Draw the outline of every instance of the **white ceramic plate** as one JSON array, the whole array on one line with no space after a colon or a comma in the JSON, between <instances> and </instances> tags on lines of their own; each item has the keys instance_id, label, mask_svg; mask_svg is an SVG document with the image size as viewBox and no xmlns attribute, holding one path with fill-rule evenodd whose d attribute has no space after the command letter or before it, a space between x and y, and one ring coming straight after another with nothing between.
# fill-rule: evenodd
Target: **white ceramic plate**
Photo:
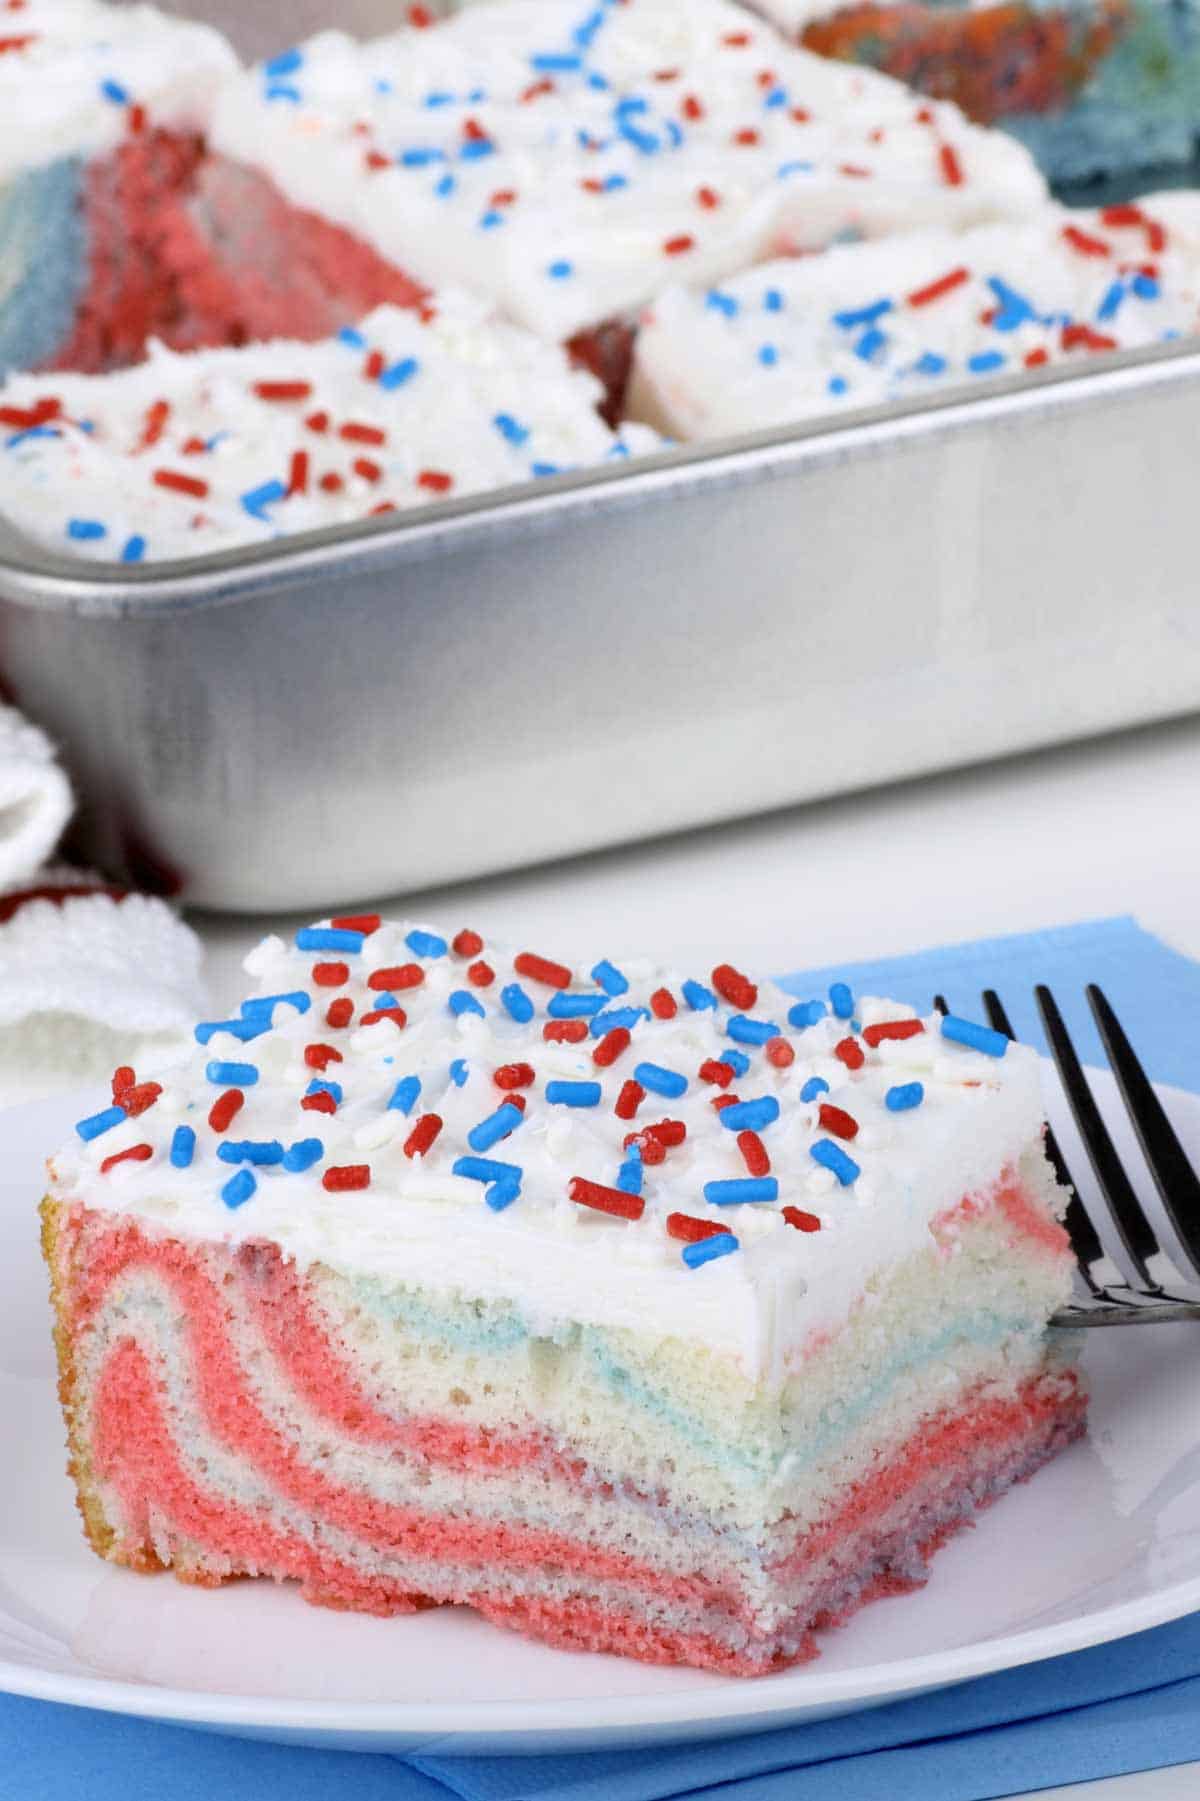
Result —
<instances>
[{"instance_id":1,"label":"white ceramic plate","mask_svg":"<svg viewBox=\"0 0 1200 1801\"><path fill-rule=\"evenodd\" d=\"M290 1589L248 1582L209 1592L104 1566L84 1547L66 1475L34 1214L42 1159L99 1100L93 1091L0 1114L0 1436L8 1464L0 1491L0 1687L33 1696L250 1736L372 1750L537 1751L639 1744L776 1727L893 1699L1141 1630L1200 1606L1200 1325L1092 1332L1086 1352L1094 1393L1091 1435L939 1553L926 1589L872 1605L828 1640L819 1661L790 1673L748 1682L551 1650L493 1628L465 1610L447 1609L386 1621L310 1609ZM1191 1154L1200 1159L1200 1099L1166 1090L1165 1098ZM1085 1160L1064 1128L1065 1148L1080 1180ZM1097 1092L1112 1112L1112 1083L1097 1076Z\"/></svg>"}]
</instances>

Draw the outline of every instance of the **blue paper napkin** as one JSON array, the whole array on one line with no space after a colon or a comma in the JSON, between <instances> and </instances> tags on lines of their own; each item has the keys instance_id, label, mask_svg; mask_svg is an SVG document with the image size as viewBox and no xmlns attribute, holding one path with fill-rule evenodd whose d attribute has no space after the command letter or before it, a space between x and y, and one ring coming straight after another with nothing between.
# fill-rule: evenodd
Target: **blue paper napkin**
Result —
<instances>
[{"instance_id":1,"label":"blue paper napkin","mask_svg":"<svg viewBox=\"0 0 1200 1801\"><path fill-rule=\"evenodd\" d=\"M0 1798L86 1794L90 1801L126 1801L152 1792L158 1801L273 1801L313 1801L332 1794L354 1801L625 1801L890 1801L986 1801L1044 1787L1200 1759L1200 1615L1064 1658L984 1677L937 1694L773 1733L664 1749L535 1758L391 1758L316 1751L229 1739L0 1695ZM1037 980L1051 984L1085 1061L1103 1061L1082 993L1088 980L1102 984L1144 1062L1155 1078L1200 1092L1200 968L1124 917L788 977L785 984L799 994L823 994L833 979L847 980L857 992L891 994L925 1010L938 990L959 1013L980 1018L979 989L996 986L1021 1037L1041 1042L1030 991Z\"/></svg>"}]
</instances>

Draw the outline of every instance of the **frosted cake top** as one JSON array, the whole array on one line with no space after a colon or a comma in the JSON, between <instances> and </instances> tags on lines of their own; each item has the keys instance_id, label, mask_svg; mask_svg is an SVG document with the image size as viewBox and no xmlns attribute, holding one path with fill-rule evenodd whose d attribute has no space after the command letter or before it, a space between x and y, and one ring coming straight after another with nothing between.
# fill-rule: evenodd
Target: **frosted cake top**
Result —
<instances>
[{"instance_id":1,"label":"frosted cake top","mask_svg":"<svg viewBox=\"0 0 1200 1801\"><path fill-rule=\"evenodd\" d=\"M888 77L823 60L785 44L772 29L724 0L601 0L494 0L425 30L410 29L362 45L331 31L288 51L225 88L211 135L217 151L265 171L294 204L316 210L361 237L419 281L475 285L528 327L555 340L637 307L671 281L714 281L769 254L822 248L841 234L874 235L902 224L965 223L1024 212L1044 199L1044 185L1027 153L1009 138L975 128L951 105L921 101Z\"/></svg>"},{"instance_id":2,"label":"frosted cake top","mask_svg":"<svg viewBox=\"0 0 1200 1801\"><path fill-rule=\"evenodd\" d=\"M957 235L933 230L871 244L835 247L821 258L774 262L698 293L675 287L647 308L638 337L630 409L678 438L704 439L891 400L918 398L935 386L1021 372L1099 352L1141 348L1195 332L1200 322L1200 206L1182 194L1085 213L1052 208L1026 225L992 225Z\"/></svg>"},{"instance_id":3,"label":"frosted cake top","mask_svg":"<svg viewBox=\"0 0 1200 1801\"><path fill-rule=\"evenodd\" d=\"M148 5L107 5L98 0L0 0L0 185L25 168L44 166L62 157L101 154L115 147L127 133L165 124L199 131L207 125L217 88L239 65L223 36L207 25L173 18Z\"/></svg>"},{"instance_id":4,"label":"frosted cake top","mask_svg":"<svg viewBox=\"0 0 1200 1801\"><path fill-rule=\"evenodd\" d=\"M639 425L614 435L596 413L602 386L556 348L491 317L482 302L446 293L417 310L383 307L339 336L316 345L274 341L239 349L177 354L155 345L146 364L103 376L19 374L0 388L0 464L5 476L0 506L20 529L63 552L128 563L198 554L364 518L596 464L657 445L655 435Z\"/></svg>"},{"instance_id":5,"label":"frosted cake top","mask_svg":"<svg viewBox=\"0 0 1200 1801\"><path fill-rule=\"evenodd\" d=\"M235 1017L200 1024L190 1060L150 1081L117 1071L113 1103L84 1121L50 1168L58 1197L137 1216L173 1235L221 1241L272 1240L298 1261L514 1304L538 1332L581 1321L698 1341L756 1371L780 1373L810 1335L842 1319L872 1272L928 1247L930 1223L1038 1145L1041 1117L1036 1056L977 1025L932 1018L834 986L826 997L798 998L724 964L682 978L634 960L589 959L575 967L534 952L509 953L466 929L454 936L372 916L340 919L263 943L246 962L255 989Z\"/></svg>"}]
</instances>

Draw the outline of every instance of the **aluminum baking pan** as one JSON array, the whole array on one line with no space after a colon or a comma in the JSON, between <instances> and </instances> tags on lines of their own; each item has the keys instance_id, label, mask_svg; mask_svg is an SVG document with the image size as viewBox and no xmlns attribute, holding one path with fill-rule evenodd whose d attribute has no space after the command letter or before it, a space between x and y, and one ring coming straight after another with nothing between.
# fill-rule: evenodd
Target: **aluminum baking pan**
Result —
<instances>
[{"instance_id":1,"label":"aluminum baking pan","mask_svg":"<svg viewBox=\"0 0 1200 1801\"><path fill-rule=\"evenodd\" d=\"M1186 345L1108 358L935 399L702 447L237 553L129 570L74 563L7 538L0 545L0 667L15 698L58 739L85 797L83 847L108 870L156 871L190 903L224 910L318 909L706 823L1189 710L1200 704L1200 633L1194 529L1200 492L1200 346Z\"/></svg>"}]
</instances>

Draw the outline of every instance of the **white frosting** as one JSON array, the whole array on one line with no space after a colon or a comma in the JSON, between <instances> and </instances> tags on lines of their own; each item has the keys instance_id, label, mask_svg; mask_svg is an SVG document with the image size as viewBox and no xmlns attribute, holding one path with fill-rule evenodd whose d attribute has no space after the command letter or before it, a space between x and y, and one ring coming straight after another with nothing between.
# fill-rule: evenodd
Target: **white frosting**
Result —
<instances>
[{"instance_id":1,"label":"white frosting","mask_svg":"<svg viewBox=\"0 0 1200 1801\"><path fill-rule=\"evenodd\" d=\"M786 1069L726 1033L735 1005L692 1011L678 977L628 960L621 967L630 987L605 1005L643 1007L661 985L679 1002L673 1019L641 1018L629 1046L609 1068L594 1065L595 1036L575 1045L544 1040L552 989L517 971L510 953L484 947L495 983L473 987L466 956L415 954L405 924L384 924L354 950L302 950L271 937L247 961L258 994L306 993L309 1010L278 1002L271 1031L248 1042L219 1030L162 1078L165 1092L153 1107L86 1142L77 1137L51 1163L53 1190L60 1198L139 1217L177 1236L231 1242L270 1239L303 1265L321 1261L343 1271L425 1285L446 1295L512 1301L536 1331L575 1321L700 1343L776 1380L813 1335L837 1326L875 1272L930 1246L929 1223L1036 1145L1041 1119L1036 1056L1019 1046L998 1059L944 1040L934 1019L916 1036L863 1047L867 1062L853 1073L832 1053L853 1027L830 1014L806 1029L787 1022L795 998L762 983L749 1017L779 1025L796 1058ZM734 1048L751 1061L726 1092L778 1101L779 1117L760 1128L778 1198L725 1206L706 1200L704 1184L747 1176L740 1144L710 1103L722 1090L698 1076L700 1064ZM322 1158L305 1174L258 1166L254 1196L231 1211L221 1190L240 1167L219 1159L208 1110L234 1077L206 1067L214 1060L254 1065L259 1074L223 1141L321 1141ZM596 1212L568 1198L572 1177L615 1185L627 1135L668 1117L686 1124L686 1140L643 1169L645 1212L635 1221ZM355 1001L355 1022L380 1000L369 973L408 963L423 971L422 984L394 990L409 1022L330 1027L325 1009L339 995ZM504 1141L476 1152L467 1135L505 1100L493 1072L517 1061L533 1066L524 1122ZM693 1270L665 1224L674 1211L730 1225L741 1248ZM462 1154L520 1166L520 1196L499 1213L486 1205L484 1184L452 1172ZM648 1091L633 1122L613 1111L623 1085L646 1062L687 1077L686 1093L669 1099ZM818 1139L840 1145L861 1171L847 1187L810 1155ZM418 1118L431 1112L445 1123L426 1158L407 1158L402 1147ZM338 1083L343 1096L335 1114L302 1109L299 1100L312 1080ZM555 1105L547 1084L599 1081L598 1106ZM370 1187L330 1193L321 1182L326 1168L368 1164ZM846 1109L861 1129L845 1144L818 1121L821 1101ZM863 998L856 1003L859 1026L912 1016L908 1008ZM503 1007L500 991L515 980L536 1007L530 1024L518 1024ZM179 1125L195 1129L195 1160L183 1170L167 1161ZM387 1106L400 1079L417 1075L422 1089L408 1116ZM925 1099L912 1111L888 1110L887 1091L917 1081ZM314 985L314 965L342 960L351 968L344 987ZM321 1073L305 1062L305 1046L326 1044L342 1054ZM782 1217L788 1204L820 1217L821 1230L803 1233ZM143 1143L153 1156L99 1172L104 1159ZM474 995L486 1013L454 1016L448 1000L458 990ZM589 959L574 971L573 992L600 993ZM829 1093L804 1101L800 1092L813 1076L828 1082ZM456 1059L466 1068L462 1087L451 1078Z\"/></svg>"},{"instance_id":2,"label":"white frosting","mask_svg":"<svg viewBox=\"0 0 1200 1801\"><path fill-rule=\"evenodd\" d=\"M1030 223L981 227L960 235L928 230L874 244L838 246L819 258L774 262L701 294L677 286L647 308L638 337L629 410L678 438L705 439L886 401L917 398L937 386L1005 375L1110 349L1136 349L1195 331L1200 320L1200 237L1196 195L1145 202L1140 217L1125 223L1127 208L1101 214L1049 208ZM949 275L957 284L934 296L927 291Z\"/></svg>"},{"instance_id":3,"label":"white frosting","mask_svg":"<svg viewBox=\"0 0 1200 1801\"><path fill-rule=\"evenodd\" d=\"M147 363L105 376L17 375L0 390L0 408L7 409L0 446L0 506L20 529L62 551L108 560L180 557L366 518L382 508L409 509L654 447L655 435L636 425L618 437L599 418L600 383L570 365L563 351L490 316L483 302L445 293L422 311L381 307L350 335L315 345L278 341L238 349L180 354L153 345ZM298 382L306 388L297 398L261 398L260 384ZM156 478L163 470L203 485L204 493L162 487ZM21 428L45 400L59 401L61 412L30 430ZM307 455L306 491L287 491L297 452ZM385 359L381 379L367 372L372 352ZM163 401L170 410L153 436Z\"/></svg>"},{"instance_id":4,"label":"white frosting","mask_svg":"<svg viewBox=\"0 0 1200 1801\"><path fill-rule=\"evenodd\" d=\"M0 56L0 185L27 168L43 166L64 157L102 154L116 147L131 127L134 107L143 109L144 123L201 131L207 126L218 85L239 67L234 52L220 33L206 25L170 17L149 5L110 5L91 0L8 0L0 8L0 36L8 46Z\"/></svg>"},{"instance_id":5,"label":"white frosting","mask_svg":"<svg viewBox=\"0 0 1200 1801\"><path fill-rule=\"evenodd\" d=\"M819 249L842 234L871 236L903 224L967 222L1022 213L1044 199L1044 185L1027 153L1007 137L974 128L953 106L920 101L888 77L826 61L786 45L773 30L724 0L599 0L494 0L431 30L402 32L362 45L331 31L227 86L215 113L211 140L216 151L266 172L294 205L316 210L361 237L419 281L477 286L528 327L553 340L640 306L670 282L709 283L774 252Z\"/></svg>"}]
</instances>

